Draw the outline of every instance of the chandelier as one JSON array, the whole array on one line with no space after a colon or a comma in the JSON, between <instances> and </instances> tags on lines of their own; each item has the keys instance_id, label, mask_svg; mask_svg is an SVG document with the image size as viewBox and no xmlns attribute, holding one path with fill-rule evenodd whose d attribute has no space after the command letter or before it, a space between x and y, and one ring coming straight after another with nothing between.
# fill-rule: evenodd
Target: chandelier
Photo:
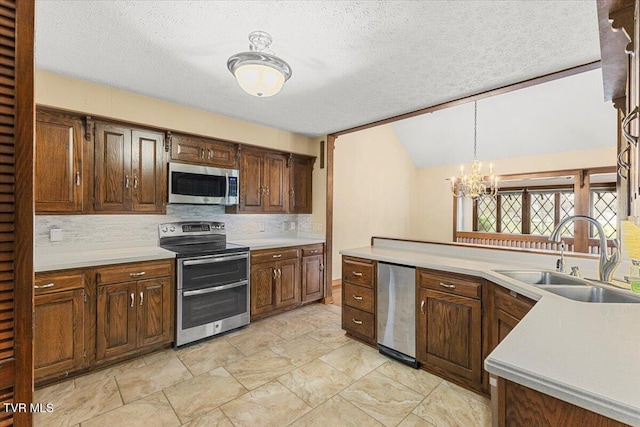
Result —
<instances>
[{"instance_id":1,"label":"chandelier","mask_svg":"<svg viewBox=\"0 0 640 427\"><path fill-rule=\"evenodd\" d=\"M284 84L292 75L292 71L288 63L273 54L269 48L273 38L267 33L262 31L254 31L249 34L249 39L250 43L248 52L241 52L230 57L227 62L227 66L230 72L235 76L238 83L245 92L258 97L268 97L277 94L281 89Z\"/></svg>"},{"instance_id":2,"label":"chandelier","mask_svg":"<svg viewBox=\"0 0 640 427\"><path fill-rule=\"evenodd\" d=\"M482 172L482 163L477 160L477 101L474 101L474 160L471 166L471 173L465 174L463 164L460 168L460 177L451 177L451 190L453 195L457 197L466 197L474 199L478 197L496 197L498 189L498 180L493 173L493 165L489 164L489 176L487 181Z\"/></svg>"}]
</instances>

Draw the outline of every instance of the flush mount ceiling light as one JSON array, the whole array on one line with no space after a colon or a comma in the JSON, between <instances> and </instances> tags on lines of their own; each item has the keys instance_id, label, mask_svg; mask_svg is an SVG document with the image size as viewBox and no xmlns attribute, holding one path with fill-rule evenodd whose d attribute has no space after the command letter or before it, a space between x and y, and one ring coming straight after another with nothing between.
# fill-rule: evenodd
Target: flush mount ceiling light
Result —
<instances>
[{"instance_id":1,"label":"flush mount ceiling light","mask_svg":"<svg viewBox=\"0 0 640 427\"><path fill-rule=\"evenodd\" d=\"M482 172L482 163L477 160L477 101L474 101L474 160L471 166L471 173L467 174L464 173L464 164L460 168L460 177L451 177L451 190L454 196L459 197L468 197L474 199L478 197L496 197L498 190L498 179L493 173L493 165L489 164L489 177L485 178Z\"/></svg>"},{"instance_id":2,"label":"flush mount ceiling light","mask_svg":"<svg viewBox=\"0 0 640 427\"><path fill-rule=\"evenodd\" d=\"M285 82L291 77L292 73L291 68L288 63L273 54L269 48L273 38L267 33L262 31L254 31L249 34L249 51L236 54L230 57L227 62L227 66L229 70L236 78L241 88L249 94L259 97L268 97L277 94L281 89Z\"/></svg>"}]
</instances>

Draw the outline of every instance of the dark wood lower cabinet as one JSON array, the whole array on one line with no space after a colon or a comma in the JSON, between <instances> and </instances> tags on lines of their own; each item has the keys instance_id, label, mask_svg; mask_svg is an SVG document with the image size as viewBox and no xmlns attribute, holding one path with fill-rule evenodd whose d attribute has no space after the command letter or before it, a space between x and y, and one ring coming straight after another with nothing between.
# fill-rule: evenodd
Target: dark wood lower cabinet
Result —
<instances>
[{"instance_id":1,"label":"dark wood lower cabinet","mask_svg":"<svg viewBox=\"0 0 640 427\"><path fill-rule=\"evenodd\" d=\"M96 360L109 360L132 351L137 347L136 318L136 302L135 298L136 286L134 282L98 286L97 313L97 323Z\"/></svg>"},{"instance_id":2,"label":"dark wood lower cabinet","mask_svg":"<svg viewBox=\"0 0 640 427\"><path fill-rule=\"evenodd\" d=\"M171 281L167 278L151 279L138 282L137 290L138 294L137 322L138 328L138 346L143 347L172 341L172 336L173 326Z\"/></svg>"},{"instance_id":3,"label":"dark wood lower cabinet","mask_svg":"<svg viewBox=\"0 0 640 427\"><path fill-rule=\"evenodd\" d=\"M323 255L315 255L311 256L304 256L302 259L302 300L307 302L321 299L323 295L324 283L324 268Z\"/></svg>"},{"instance_id":4,"label":"dark wood lower cabinet","mask_svg":"<svg viewBox=\"0 0 640 427\"><path fill-rule=\"evenodd\" d=\"M301 299L300 294L300 259L294 259L277 262L276 279L275 288L276 296L275 300L276 308L282 308L300 304Z\"/></svg>"},{"instance_id":5,"label":"dark wood lower cabinet","mask_svg":"<svg viewBox=\"0 0 640 427\"><path fill-rule=\"evenodd\" d=\"M494 377L498 386L492 386L492 427L519 427L526 426L549 427L620 427L628 425L532 389L501 378Z\"/></svg>"},{"instance_id":6,"label":"dark wood lower cabinet","mask_svg":"<svg viewBox=\"0 0 640 427\"><path fill-rule=\"evenodd\" d=\"M84 364L84 289L81 288L35 296L34 339L34 377L39 378L61 373L64 374L82 368Z\"/></svg>"}]
</instances>

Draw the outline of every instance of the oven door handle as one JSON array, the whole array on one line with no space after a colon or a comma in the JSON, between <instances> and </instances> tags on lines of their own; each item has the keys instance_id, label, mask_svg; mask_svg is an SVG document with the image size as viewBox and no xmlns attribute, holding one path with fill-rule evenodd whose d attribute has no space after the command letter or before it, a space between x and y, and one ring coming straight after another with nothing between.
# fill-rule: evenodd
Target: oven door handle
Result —
<instances>
[{"instance_id":1,"label":"oven door handle","mask_svg":"<svg viewBox=\"0 0 640 427\"><path fill-rule=\"evenodd\" d=\"M183 291L183 297L187 297L196 295L200 295L215 292L234 288L246 285L248 285L248 281L243 281L225 285L209 288L191 291Z\"/></svg>"},{"instance_id":2,"label":"oven door handle","mask_svg":"<svg viewBox=\"0 0 640 427\"><path fill-rule=\"evenodd\" d=\"M185 266L198 265L205 264L222 262L243 259L248 259L248 254L243 254L239 255L227 256L211 257L207 257L199 258L195 260L187 260L183 262L184 267Z\"/></svg>"}]
</instances>

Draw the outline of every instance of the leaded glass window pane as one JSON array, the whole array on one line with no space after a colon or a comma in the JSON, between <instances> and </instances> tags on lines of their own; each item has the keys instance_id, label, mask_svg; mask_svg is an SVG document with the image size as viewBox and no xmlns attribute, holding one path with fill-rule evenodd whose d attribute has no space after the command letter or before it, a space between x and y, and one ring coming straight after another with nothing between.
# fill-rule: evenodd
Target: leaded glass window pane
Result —
<instances>
[{"instance_id":1,"label":"leaded glass window pane","mask_svg":"<svg viewBox=\"0 0 640 427\"><path fill-rule=\"evenodd\" d=\"M497 202L495 198L491 197L483 197L477 199L477 231L484 232L497 232Z\"/></svg>"},{"instance_id":2,"label":"leaded glass window pane","mask_svg":"<svg viewBox=\"0 0 640 427\"><path fill-rule=\"evenodd\" d=\"M513 233L522 234L522 193L510 193L508 194L502 194L500 198L501 204L501 232L506 233Z\"/></svg>"},{"instance_id":3,"label":"leaded glass window pane","mask_svg":"<svg viewBox=\"0 0 640 427\"><path fill-rule=\"evenodd\" d=\"M591 195L591 214L602 226L605 232L606 238L615 238L617 234L617 197L616 192L612 191L596 190L592 190ZM591 227L591 236L595 237L596 234L593 226Z\"/></svg>"},{"instance_id":4,"label":"leaded glass window pane","mask_svg":"<svg viewBox=\"0 0 640 427\"><path fill-rule=\"evenodd\" d=\"M561 192L560 197L559 222L566 218L574 215L575 202L574 201L574 192ZM574 237L574 229L573 224L569 224L569 226L564 228L562 235L564 237Z\"/></svg>"},{"instance_id":5,"label":"leaded glass window pane","mask_svg":"<svg viewBox=\"0 0 640 427\"><path fill-rule=\"evenodd\" d=\"M550 235L554 228L554 214L555 198L553 193L531 193L530 214L530 234L545 235Z\"/></svg>"}]
</instances>

